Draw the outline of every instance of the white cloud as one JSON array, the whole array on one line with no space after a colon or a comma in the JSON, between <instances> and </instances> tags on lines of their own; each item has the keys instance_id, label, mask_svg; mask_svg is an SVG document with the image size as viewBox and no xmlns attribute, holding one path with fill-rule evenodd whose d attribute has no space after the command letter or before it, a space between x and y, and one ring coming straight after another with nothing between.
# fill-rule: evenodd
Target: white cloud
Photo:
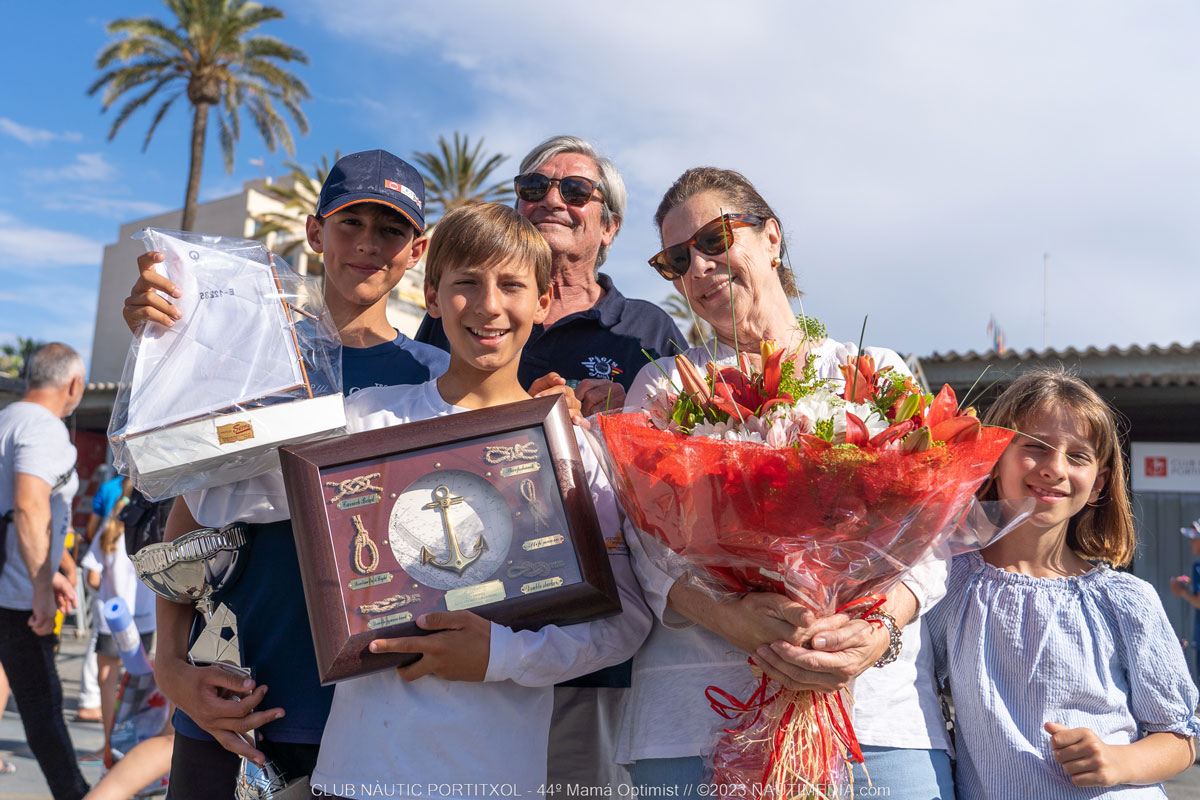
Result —
<instances>
[{"instance_id":1,"label":"white cloud","mask_svg":"<svg viewBox=\"0 0 1200 800\"><path fill-rule=\"evenodd\" d=\"M69 195L57 195L44 199L43 208L55 211L79 211L85 209L91 214L124 222L133 219L153 216L169 211L170 207L163 204L147 201L124 199L73 193Z\"/></svg>"},{"instance_id":2,"label":"white cloud","mask_svg":"<svg viewBox=\"0 0 1200 800\"><path fill-rule=\"evenodd\" d=\"M23 272L35 271L49 267L76 266L80 265L97 266L101 263L103 243L66 230L54 230L28 226L8 215L0 213L0 271L19 270Z\"/></svg>"},{"instance_id":3,"label":"white cloud","mask_svg":"<svg viewBox=\"0 0 1200 800\"><path fill-rule=\"evenodd\" d=\"M22 174L29 179L50 184L61 184L67 182L100 182L113 180L117 175L117 170L99 153L78 153L73 163L54 168L25 169Z\"/></svg>"},{"instance_id":4,"label":"white cloud","mask_svg":"<svg viewBox=\"0 0 1200 800\"><path fill-rule=\"evenodd\" d=\"M607 267L625 294L657 299L669 289L643 263L660 246L649 219L665 187L685 168L705 163L739 169L754 181L784 221L808 308L843 339L856 338L863 314L870 313L869 339L918 353L985 347L988 315L994 311L1013 345L1041 347L1042 252L1050 251L1050 347L1186 341L1200 338L1187 298L1200 297L1200 229L1193 223L1200 159L1193 133L1200 125L1200 67L1193 44L1200 8L1175 0L1156 0L1133 7L1115 0L1071 0L1049 5L1031 0L973 3L820 3L612 2L584 17L545 0L521 4L475 3L466 25L459 4L435 4L417 17L396 14L391 0L359 0L335 6L315 2L308 10L336 36L407 59L431 58L464 77L458 106L432 109L430 137L457 128L487 138L488 148L517 155L552 133L579 133L595 141L620 165L630 189L630 212ZM371 124L396 127L412 112L400 83L394 95L377 97L395 119L378 116Z\"/></svg>"},{"instance_id":5,"label":"white cloud","mask_svg":"<svg viewBox=\"0 0 1200 800\"><path fill-rule=\"evenodd\" d=\"M71 131L58 132L26 126L4 117L0 117L0 133L7 135L29 145L42 145L54 141L81 142L83 138L82 133Z\"/></svg>"}]
</instances>

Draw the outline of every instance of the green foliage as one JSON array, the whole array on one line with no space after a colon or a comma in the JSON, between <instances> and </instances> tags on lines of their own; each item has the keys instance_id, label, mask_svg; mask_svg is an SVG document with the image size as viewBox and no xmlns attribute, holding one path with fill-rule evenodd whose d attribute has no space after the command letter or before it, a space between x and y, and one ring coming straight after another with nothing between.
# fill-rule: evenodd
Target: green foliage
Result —
<instances>
[{"instance_id":1,"label":"green foliage","mask_svg":"<svg viewBox=\"0 0 1200 800\"><path fill-rule=\"evenodd\" d=\"M816 342L826 338L827 334L827 327L815 317L802 313L797 315L796 319L797 327L804 332L806 339Z\"/></svg>"},{"instance_id":2,"label":"green foliage","mask_svg":"<svg viewBox=\"0 0 1200 800\"><path fill-rule=\"evenodd\" d=\"M341 156L340 149L331 156L323 155L319 162L314 162L311 171L295 162L284 162L290 172L284 182L265 185L260 191L264 194L283 203L283 209L254 216L257 227L254 238L264 241L269 234L275 234L276 238L272 249L295 266L296 258L301 251L308 254L309 274L322 273L322 258L308 246L305 224L308 215L315 213L321 188L333 165Z\"/></svg>"},{"instance_id":3,"label":"green foliage","mask_svg":"<svg viewBox=\"0 0 1200 800\"><path fill-rule=\"evenodd\" d=\"M887 419L892 408L900 403L893 421L902 421L912 416L917 410L920 396L919 389L911 378L889 368L885 368L877 373L877 394L870 404L882 418ZM932 402L932 395L925 395L926 407Z\"/></svg>"},{"instance_id":4,"label":"green foliage","mask_svg":"<svg viewBox=\"0 0 1200 800\"><path fill-rule=\"evenodd\" d=\"M13 378L21 378L24 373L24 367L31 355L42 343L32 338L17 336L15 344L7 343L0 345L0 374Z\"/></svg>"},{"instance_id":5,"label":"green foliage","mask_svg":"<svg viewBox=\"0 0 1200 800\"><path fill-rule=\"evenodd\" d=\"M509 156L502 154L489 155L482 150L484 140L481 138L472 149L468 137L455 132L452 147L442 135L438 139L438 152L415 152L412 157L423 173L426 191L426 212L441 215L457 207L486 202L503 202L513 199L513 190L510 181L501 181L486 187L484 185L491 175Z\"/></svg>"},{"instance_id":6,"label":"green foliage","mask_svg":"<svg viewBox=\"0 0 1200 800\"><path fill-rule=\"evenodd\" d=\"M795 401L820 389L836 390L835 381L817 378L815 365L816 355L809 355L799 376L796 375L796 362L791 360L784 361L781 368L780 392L789 394Z\"/></svg>"}]
</instances>

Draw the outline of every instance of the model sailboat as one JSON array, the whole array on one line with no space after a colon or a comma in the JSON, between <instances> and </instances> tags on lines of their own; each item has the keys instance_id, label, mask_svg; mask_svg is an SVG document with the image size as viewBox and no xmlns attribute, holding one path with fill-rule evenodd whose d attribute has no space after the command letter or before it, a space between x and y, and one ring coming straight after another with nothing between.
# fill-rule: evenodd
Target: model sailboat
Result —
<instances>
[{"instance_id":1,"label":"model sailboat","mask_svg":"<svg viewBox=\"0 0 1200 800\"><path fill-rule=\"evenodd\" d=\"M150 249L162 251L165 259L155 267L181 289L181 297L173 300L183 317L171 328L149 322L135 335L127 360L109 431L118 470L131 476L140 490L154 499L259 475L277 466L277 447L334 434L344 426L340 381L340 342L317 289L256 241L147 229L138 234Z\"/></svg>"}]
</instances>

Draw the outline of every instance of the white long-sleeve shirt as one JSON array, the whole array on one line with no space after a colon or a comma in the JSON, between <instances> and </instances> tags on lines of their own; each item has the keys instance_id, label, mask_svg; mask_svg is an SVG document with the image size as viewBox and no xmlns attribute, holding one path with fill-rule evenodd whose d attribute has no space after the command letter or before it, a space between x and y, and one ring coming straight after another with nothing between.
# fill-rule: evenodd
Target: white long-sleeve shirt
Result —
<instances>
[{"instance_id":1,"label":"white long-sleeve shirt","mask_svg":"<svg viewBox=\"0 0 1200 800\"><path fill-rule=\"evenodd\" d=\"M493 623L491 627L489 662L484 683L452 682L431 675L406 683L393 669L338 684L311 784L329 793L350 796L439 797L485 795L489 787L508 787L525 796L536 793L546 780L546 757L555 683L624 661L640 647L652 623L625 548L609 547L610 559L623 607L621 614L594 622L561 627L550 625L536 631L515 631ZM419 386L370 388L347 398L347 424L351 433L464 411L443 401L433 381ZM585 440L576 436L602 531L612 540L621 533L621 515L612 490Z\"/></svg>"},{"instance_id":2,"label":"white long-sleeve shirt","mask_svg":"<svg viewBox=\"0 0 1200 800\"><path fill-rule=\"evenodd\" d=\"M729 725L710 708L704 689L712 684L744 699L755 682L747 665L747 654L708 630L693 624L667 607L667 594L682 571L661 543L626 523L626 538L645 597L657 620L645 644L634 658L632 692L618 737L617 759L620 764L644 759L698 756L712 747L716 730ZM860 743L876 746L948 750L949 743L937 698L930 641L918 616L905 626L899 659L881 669L869 669L854 682L853 724ZM945 595L946 561L930 559L917 566L902 583L913 592L922 614ZM814 350L819 377L841 381L838 365L857 353L856 345L826 340ZM630 411L641 407L652 380L665 373L680 386L673 358L666 358L642 368L627 395ZM699 366L713 359L720 367L737 363L733 349L712 341L707 346L690 349L685 355ZM863 351L874 358L877 367L890 366L908 375L904 361L892 350L870 347Z\"/></svg>"}]
</instances>

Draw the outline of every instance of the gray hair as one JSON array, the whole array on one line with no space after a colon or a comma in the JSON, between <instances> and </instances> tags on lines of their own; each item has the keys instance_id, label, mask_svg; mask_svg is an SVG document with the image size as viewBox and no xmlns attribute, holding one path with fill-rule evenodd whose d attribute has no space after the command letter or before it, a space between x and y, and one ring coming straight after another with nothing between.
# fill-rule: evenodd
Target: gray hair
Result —
<instances>
[{"instance_id":1,"label":"gray hair","mask_svg":"<svg viewBox=\"0 0 1200 800\"><path fill-rule=\"evenodd\" d=\"M562 135L551 137L539 144L524 157L519 168L519 175L535 171L552 158L563 153L574 153L588 157L595 163L599 176L599 184L606 201L601 204L603 224L607 226L616 218L618 231L626 213L627 195L624 181L612 161L600 155L591 143L579 137ZM607 257L608 245L601 245L595 264L596 269L603 265Z\"/></svg>"},{"instance_id":2,"label":"gray hair","mask_svg":"<svg viewBox=\"0 0 1200 800\"><path fill-rule=\"evenodd\" d=\"M66 385L75 377L84 378L84 366L82 358L72 347L59 342L52 342L38 347L31 355L26 365L26 378L28 390L48 388L60 388Z\"/></svg>"}]
</instances>

